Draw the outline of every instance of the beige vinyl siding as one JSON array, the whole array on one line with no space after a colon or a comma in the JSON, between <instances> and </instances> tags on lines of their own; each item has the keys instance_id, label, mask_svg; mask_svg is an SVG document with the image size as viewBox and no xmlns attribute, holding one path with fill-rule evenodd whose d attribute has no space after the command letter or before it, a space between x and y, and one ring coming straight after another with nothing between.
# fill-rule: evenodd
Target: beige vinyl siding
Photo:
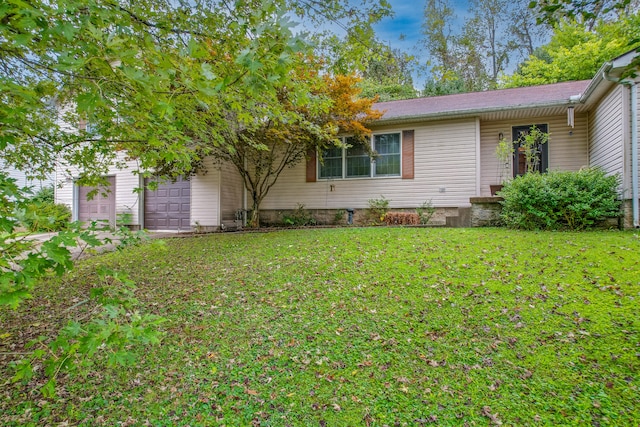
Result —
<instances>
[{"instance_id":1,"label":"beige vinyl siding","mask_svg":"<svg viewBox=\"0 0 640 427\"><path fill-rule=\"evenodd\" d=\"M129 212L132 214L132 220L133 224L140 224L139 214L140 210L140 198L139 193L135 192L136 188L141 188L140 181L140 176L134 172L138 170L138 163L135 161L126 161L126 169L118 169L111 167L108 174L116 176L116 189L115 193L116 199L116 220L118 214ZM119 158L123 156L122 153Z\"/></svg>"},{"instance_id":2,"label":"beige vinyl siding","mask_svg":"<svg viewBox=\"0 0 640 427\"><path fill-rule=\"evenodd\" d=\"M624 120L623 85L615 85L611 91L606 95L591 114L590 118L589 135L590 136L589 147L590 165L600 167L610 174L620 173L621 178L624 174L623 152L624 131Z\"/></svg>"},{"instance_id":3,"label":"beige vinyl siding","mask_svg":"<svg viewBox=\"0 0 640 427\"><path fill-rule=\"evenodd\" d=\"M31 179L27 177L25 172L6 165L0 160L0 170L1 170L8 175L8 177L16 180L16 185L21 188L24 187L31 187L32 191L36 192L42 188L54 185L55 179L54 180L55 172L47 175L44 180L35 179Z\"/></svg>"},{"instance_id":4,"label":"beige vinyl siding","mask_svg":"<svg viewBox=\"0 0 640 427\"><path fill-rule=\"evenodd\" d=\"M55 202L58 203L67 205L73 212L74 194L73 176L66 175L64 170L59 163L56 168L55 196Z\"/></svg>"},{"instance_id":5,"label":"beige vinyl siding","mask_svg":"<svg viewBox=\"0 0 640 427\"><path fill-rule=\"evenodd\" d=\"M490 184L499 184L499 165L495 155L495 151L499 138L499 134L503 133L504 137L511 140L513 127L518 126L538 124L547 124L549 135L548 157L550 170L577 170L588 165L587 149L588 143L588 118L586 114L575 114L575 128L567 126L567 116L552 116L500 121L481 121L480 126L481 186L481 196L490 196ZM503 178L512 178L512 172L510 167L504 171Z\"/></svg>"},{"instance_id":6,"label":"beige vinyl siding","mask_svg":"<svg viewBox=\"0 0 640 427\"><path fill-rule=\"evenodd\" d=\"M138 169L138 163L134 160L125 160L125 152L119 152L117 158L120 168L115 166L110 167L107 176L115 176L115 184L116 188L115 192L116 214L128 212L132 213L132 220L133 224L140 224L140 197L134 190L140 187L140 180L139 175L135 173ZM62 165L58 165L56 172L57 180L56 179L55 197L56 203L66 204L74 213L74 220L76 219L77 211L74 206L76 194L74 179L79 175L79 169L75 168L67 168Z\"/></svg>"},{"instance_id":7,"label":"beige vinyl siding","mask_svg":"<svg viewBox=\"0 0 640 427\"><path fill-rule=\"evenodd\" d=\"M207 172L203 174L201 173L191 178L191 226L199 225L205 227L216 227L220 225L220 212L219 208L220 200L220 166L208 158L203 162Z\"/></svg>"},{"instance_id":8,"label":"beige vinyl siding","mask_svg":"<svg viewBox=\"0 0 640 427\"><path fill-rule=\"evenodd\" d=\"M374 133L388 133L414 129L414 156L415 166L414 179L390 178L371 178L320 180L316 182L306 182L306 171L305 162L284 171L263 202L261 209L293 209L300 203L308 209L366 208L369 200L383 196L389 200L392 208L409 208L418 206L427 200L431 200L434 206L443 207L469 206L469 198L476 195L476 120L471 118L463 120L454 120L417 124L404 124L400 126L375 130Z\"/></svg>"},{"instance_id":9,"label":"beige vinyl siding","mask_svg":"<svg viewBox=\"0 0 640 427\"><path fill-rule=\"evenodd\" d=\"M222 165L221 205L220 207L222 215L220 220L225 221L235 220L236 212L243 208L243 191L244 185L241 177L236 168L230 162Z\"/></svg>"},{"instance_id":10,"label":"beige vinyl siding","mask_svg":"<svg viewBox=\"0 0 640 427\"><path fill-rule=\"evenodd\" d=\"M637 122L639 127L640 128L640 87L638 87L639 96L637 97L638 102L637 111ZM640 166L640 148L636 154L637 154L638 158L638 163ZM626 156L629 160L629 169L631 172L631 156ZM640 146L640 135L638 138L639 140L637 145ZM638 186L640 186L640 177L639 175L638 182ZM640 129L639 129L637 134L640 134ZM631 143L630 142L629 147L631 147ZM639 174L640 176L640 172L639 170ZM631 175L631 173L628 174Z\"/></svg>"}]
</instances>

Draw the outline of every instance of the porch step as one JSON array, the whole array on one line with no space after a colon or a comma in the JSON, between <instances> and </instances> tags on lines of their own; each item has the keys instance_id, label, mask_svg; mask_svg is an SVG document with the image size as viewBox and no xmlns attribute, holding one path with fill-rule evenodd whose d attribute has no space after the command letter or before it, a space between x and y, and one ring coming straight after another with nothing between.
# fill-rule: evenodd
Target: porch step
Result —
<instances>
[{"instance_id":1,"label":"porch step","mask_svg":"<svg viewBox=\"0 0 640 427\"><path fill-rule=\"evenodd\" d=\"M446 220L446 226L455 228L466 227L471 227L471 208L469 207L467 208L457 208L458 214L457 216L447 216L445 220Z\"/></svg>"}]
</instances>

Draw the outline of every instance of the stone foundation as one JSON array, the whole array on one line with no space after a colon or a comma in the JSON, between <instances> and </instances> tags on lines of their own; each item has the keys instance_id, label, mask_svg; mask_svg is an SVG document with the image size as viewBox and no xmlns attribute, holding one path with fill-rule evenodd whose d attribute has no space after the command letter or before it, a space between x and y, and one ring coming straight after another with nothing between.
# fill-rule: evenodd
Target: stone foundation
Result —
<instances>
[{"instance_id":1,"label":"stone foundation","mask_svg":"<svg viewBox=\"0 0 640 427\"><path fill-rule=\"evenodd\" d=\"M468 208L446 207L437 207L427 226L434 226L468 227L470 223L468 219L470 215L459 215L467 212ZM316 221L316 225L330 225L341 226L348 225L348 214L346 209L306 209L306 212ZM285 216L291 217L295 209L289 210L262 210L260 214L261 226L285 226L284 221ZM354 208L353 219L353 225L371 225L367 215L369 209L365 208ZM416 213L416 208L390 208L388 212L401 212Z\"/></svg>"},{"instance_id":2,"label":"stone foundation","mask_svg":"<svg viewBox=\"0 0 640 427\"><path fill-rule=\"evenodd\" d=\"M630 229L634 228L633 221L633 213L632 200L628 199L623 201L622 209L623 213L622 222L622 227L625 229Z\"/></svg>"},{"instance_id":3,"label":"stone foundation","mask_svg":"<svg viewBox=\"0 0 640 427\"><path fill-rule=\"evenodd\" d=\"M471 206L471 227L490 227L503 225L500 217L502 208L501 202L504 198L495 196L493 197L476 197L470 198Z\"/></svg>"}]
</instances>

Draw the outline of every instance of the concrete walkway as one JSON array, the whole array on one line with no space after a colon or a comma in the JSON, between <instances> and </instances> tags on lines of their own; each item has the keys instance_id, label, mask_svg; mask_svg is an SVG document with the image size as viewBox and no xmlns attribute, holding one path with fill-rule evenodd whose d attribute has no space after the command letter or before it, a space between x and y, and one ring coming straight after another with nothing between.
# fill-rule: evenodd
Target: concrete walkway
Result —
<instances>
[{"instance_id":1,"label":"concrete walkway","mask_svg":"<svg viewBox=\"0 0 640 427\"><path fill-rule=\"evenodd\" d=\"M108 239L111 241L101 246L93 247L87 247L81 240L79 245L75 247L68 247L74 260L84 258L99 253L114 251L120 243L120 236L110 231L99 231L94 233L97 239L103 241ZM193 232L163 231L150 231L145 234L147 239L169 238L174 237L184 236ZM41 233L25 236L25 239L38 242L37 245L49 240L53 237L57 235L57 232L52 232L48 233Z\"/></svg>"}]
</instances>

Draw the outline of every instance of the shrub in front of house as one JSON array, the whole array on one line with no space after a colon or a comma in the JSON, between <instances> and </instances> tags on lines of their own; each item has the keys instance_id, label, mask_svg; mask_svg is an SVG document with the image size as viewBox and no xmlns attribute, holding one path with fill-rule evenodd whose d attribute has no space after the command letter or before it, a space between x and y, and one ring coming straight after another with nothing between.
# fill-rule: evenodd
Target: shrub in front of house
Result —
<instances>
[{"instance_id":1,"label":"shrub in front of house","mask_svg":"<svg viewBox=\"0 0 640 427\"><path fill-rule=\"evenodd\" d=\"M54 188L50 186L41 189L28 199L28 203L26 207L16 212L16 215L19 221L25 228L31 232L46 232L59 231L67 228L72 216L69 207L63 204L56 204L54 201Z\"/></svg>"},{"instance_id":2,"label":"shrub in front of house","mask_svg":"<svg viewBox=\"0 0 640 427\"><path fill-rule=\"evenodd\" d=\"M67 228L71 219L71 212L67 205L50 202L43 202L39 203L30 203L25 210L18 212L18 218L24 227L33 232L47 232L60 231Z\"/></svg>"},{"instance_id":3,"label":"shrub in front of house","mask_svg":"<svg viewBox=\"0 0 640 427\"><path fill-rule=\"evenodd\" d=\"M503 197L501 217L507 227L528 230L583 230L592 228L607 218L618 217L620 213L620 203L618 191L620 181L617 175L607 175L601 169L591 168L575 172L555 171L542 174L538 173L529 173L518 177L506 183L499 195Z\"/></svg>"},{"instance_id":4,"label":"shrub in front of house","mask_svg":"<svg viewBox=\"0 0 640 427\"><path fill-rule=\"evenodd\" d=\"M389 212L384 215L384 220L387 225L420 225L420 217L417 213L401 212Z\"/></svg>"}]
</instances>

